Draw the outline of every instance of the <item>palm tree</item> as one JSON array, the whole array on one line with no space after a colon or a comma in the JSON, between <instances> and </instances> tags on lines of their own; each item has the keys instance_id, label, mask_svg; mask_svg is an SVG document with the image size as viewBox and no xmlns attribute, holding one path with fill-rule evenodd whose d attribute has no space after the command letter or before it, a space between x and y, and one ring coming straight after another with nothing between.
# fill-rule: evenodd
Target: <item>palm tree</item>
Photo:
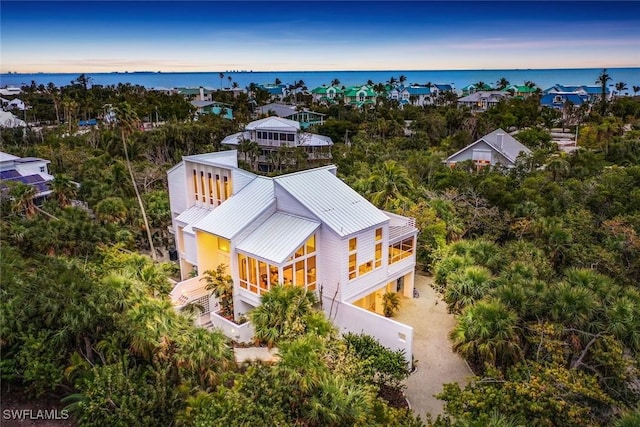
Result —
<instances>
[{"instance_id":1,"label":"palm tree","mask_svg":"<svg viewBox=\"0 0 640 427\"><path fill-rule=\"evenodd\" d=\"M231 87L232 80L233 80L232 76L229 75L227 78L229 83L229 87Z\"/></svg>"},{"instance_id":2,"label":"palm tree","mask_svg":"<svg viewBox=\"0 0 640 427\"><path fill-rule=\"evenodd\" d=\"M119 197L106 197L96 204L94 208L94 212L98 220L103 223L112 223L121 224L126 220L128 213L127 208L123 200Z\"/></svg>"},{"instance_id":3,"label":"palm tree","mask_svg":"<svg viewBox=\"0 0 640 427\"><path fill-rule=\"evenodd\" d=\"M491 282L492 276L490 271L484 267L473 265L464 268L455 272L448 276L447 285L444 295L444 299L448 306L449 312L459 313L466 307L471 305L476 301L484 297L491 286Z\"/></svg>"},{"instance_id":4,"label":"palm tree","mask_svg":"<svg viewBox=\"0 0 640 427\"><path fill-rule=\"evenodd\" d=\"M394 160L388 160L380 165L376 165L369 178L371 193L370 195L372 203L381 208L386 209L390 207L394 201L407 198L413 193L413 183L406 168Z\"/></svg>"},{"instance_id":5,"label":"palm tree","mask_svg":"<svg viewBox=\"0 0 640 427\"><path fill-rule=\"evenodd\" d=\"M141 210L150 248L152 259L156 261L157 257L145 208L140 194L138 189L128 153L127 136L131 135L137 128L139 121L137 115L131 106L127 102L123 102L115 108L115 113L117 122L120 129L121 140L122 140L126 163L134 190Z\"/></svg>"},{"instance_id":6,"label":"palm tree","mask_svg":"<svg viewBox=\"0 0 640 427\"><path fill-rule=\"evenodd\" d=\"M606 99L606 90L608 82L612 79L608 73L607 74L607 69L603 69L601 73L595 83L600 84L601 88L600 110L600 114L603 115L606 113L607 102Z\"/></svg>"},{"instance_id":7,"label":"palm tree","mask_svg":"<svg viewBox=\"0 0 640 427\"><path fill-rule=\"evenodd\" d=\"M60 207L65 207L69 205L73 199L77 196L78 190L76 186L71 180L69 176L64 174L57 174L52 184L52 189Z\"/></svg>"},{"instance_id":8,"label":"palm tree","mask_svg":"<svg viewBox=\"0 0 640 427\"><path fill-rule=\"evenodd\" d=\"M490 300L488 301L480 301L464 310L450 336L454 343L453 349L466 358L479 363L488 362L495 366L504 368L521 358L522 353L518 331L516 314L509 310L500 301Z\"/></svg>"},{"instance_id":9,"label":"palm tree","mask_svg":"<svg viewBox=\"0 0 640 427\"><path fill-rule=\"evenodd\" d=\"M501 90L506 88L511 83L505 78L503 77L497 81L496 84L497 85L496 89Z\"/></svg>"},{"instance_id":10,"label":"palm tree","mask_svg":"<svg viewBox=\"0 0 640 427\"><path fill-rule=\"evenodd\" d=\"M398 82L402 85L406 82L407 78L405 75L400 75L398 79Z\"/></svg>"},{"instance_id":11,"label":"palm tree","mask_svg":"<svg viewBox=\"0 0 640 427\"><path fill-rule=\"evenodd\" d=\"M331 82L331 86L336 86L337 88L340 84L341 83L339 79L338 78L334 78Z\"/></svg>"},{"instance_id":12,"label":"palm tree","mask_svg":"<svg viewBox=\"0 0 640 427\"><path fill-rule=\"evenodd\" d=\"M36 212L36 207L34 201L37 194L36 187L16 181L14 182L6 182L10 185L9 196L12 202L11 207L12 212L17 213L23 213L28 219L34 216Z\"/></svg>"},{"instance_id":13,"label":"palm tree","mask_svg":"<svg viewBox=\"0 0 640 427\"><path fill-rule=\"evenodd\" d=\"M618 95L620 95L622 91L627 90L628 88L626 83L622 82L619 82L615 84L615 88L617 92Z\"/></svg>"},{"instance_id":14,"label":"palm tree","mask_svg":"<svg viewBox=\"0 0 640 427\"><path fill-rule=\"evenodd\" d=\"M188 334L180 334L178 337L178 350L176 356L176 364L179 370L183 371L182 378L197 378L199 386L203 389L207 389L216 386L220 381L220 377L224 370L230 366L232 355L226 339L220 332L213 332L203 328L193 328L188 330Z\"/></svg>"},{"instance_id":15,"label":"palm tree","mask_svg":"<svg viewBox=\"0 0 640 427\"><path fill-rule=\"evenodd\" d=\"M226 274L227 266L221 263L215 270L209 270L205 271L203 279L206 281L206 290L211 291L215 297L219 300L221 308L220 313L222 316L234 322L233 288L233 280L230 275Z\"/></svg>"},{"instance_id":16,"label":"palm tree","mask_svg":"<svg viewBox=\"0 0 640 427\"><path fill-rule=\"evenodd\" d=\"M635 86L635 84L632 88L633 92L634 92L634 96L637 95L638 92L640 92L640 86Z\"/></svg>"},{"instance_id":17,"label":"palm tree","mask_svg":"<svg viewBox=\"0 0 640 427\"><path fill-rule=\"evenodd\" d=\"M219 74L220 82L220 90L222 90L223 81L224 77L224 73L220 72Z\"/></svg>"}]
</instances>

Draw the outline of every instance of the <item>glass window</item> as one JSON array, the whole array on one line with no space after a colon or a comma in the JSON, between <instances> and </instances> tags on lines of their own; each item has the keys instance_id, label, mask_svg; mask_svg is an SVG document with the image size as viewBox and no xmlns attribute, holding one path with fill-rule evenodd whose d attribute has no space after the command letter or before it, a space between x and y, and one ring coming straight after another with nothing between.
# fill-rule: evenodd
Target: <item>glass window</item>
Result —
<instances>
[{"instance_id":1,"label":"glass window","mask_svg":"<svg viewBox=\"0 0 640 427\"><path fill-rule=\"evenodd\" d=\"M285 133L280 133L280 140L282 141L286 141L287 139L287 134Z\"/></svg>"},{"instance_id":2,"label":"glass window","mask_svg":"<svg viewBox=\"0 0 640 427\"><path fill-rule=\"evenodd\" d=\"M221 190L221 186L220 175L218 174L215 175L216 181L216 197L219 204L221 201L221 194L222 194Z\"/></svg>"},{"instance_id":3,"label":"glass window","mask_svg":"<svg viewBox=\"0 0 640 427\"><path fill-rule=\"evenodd\" d=\"M213 183L212 174L210 173L208 173L208 182L209 200L210 204L213 204Z\"/></svg>"},{"instance_id":4,"label":"glass window","mask_svg":"<svg viewBox=\"0 0 640 427\"><path fill-rule=\"evenodd\" d=\"M357 238L351 238L349 241L349 252L355 251L357 248Z\"/></svg>"},{"instance_id":5,"label":"glass window","mask_svg":"<svg viewBox=\"0 0 640 427\"><path fill-rule=\"evenodd\" d=\"M304 264L305 264L304 260L300 260L302 261L297 261L295 264L295 285L299 287L304 287L305 285L305 273Z\"/></svg>"},{"instance_id":6,"label":"glass window","mask_svg":"<svg viewBox=\"0 0 640 427\"><path fill-rule=\"evenodd\" d=\"M375 240L378 241L382 239L382 232L383 232L382 228L377 228L375 232Z\"/></svg>"},{"instance_id":7,"label":"glass window","mask_svg":"<svg viewBox=\"0 0 640 427\"><path fill-rule=\"evenodd\" d=\"M360 276L365 274L371 271L372 269L373 262L371 261L367 261L369 262L364 263L359 266L359 274Z\"/></svg>"},{"instance_id":8,"label":"glass window","mask_svg":"<svg viewBox=\"0 0 640 427\"><path fill-rule=\"evenodd\" d=\"M298 258L303 256L304 254L304 245L303 245L296 250L295 254L295 258Z\"/></svg>"},{"instance_id":9,"label":"glass window","mask_svg":"<svg viewBox=\"0 0 640 427\"><path fill-rule=\"evenodd\" d=\"M273 134L272 132L268 132L268 139L271 140L273 139Z\"/></svg>"},{"instance_id":10,"label":"glass window","mask_svg":"<svg viewBox=\"0 0 640 427\"><path fill-rule=\"evenodd\" d=\"M381 266L382 262L381 263L382 257L382 243L377 243L375 246L375 268L377 268Z\"/></svg>"},{"instance_id":11,"label":"glass window","mask_svg":"<svg viewBox=\"0 0 640 427\"><path fill-rule=\"evenodd\" d=\"M244 255L239 253L238 255L239 277L241 281L247 281L247 257Z\"/></svg>"},{"instance_id":12,"label":"glass window","mask_svg":"<svg viewBox=\"0 0 640 427\"><path fill-rule=\"evenodd\" d=\"M283 285L292 285L293 283L293 265L289 265L283 268Z\"/></svg>"},{"instance_id":13,"label":"glass window","mask_svg":"<svg viewBox=\"0 0 640 427\"><path fill-rule=\"evenodd\" d=\"M193 181L195 198L196 202L198 199L198 193L197 176L197 172L194 168L193 173Z\"/></svg>"},{"instance_id":14,"label":"glass window","mask_svg":"<svg viewBox=\"0 0 640 427\"><path fill-rule=\"evenodd\" d=\"M307 285L315 284L316 280L316 256L312 256L307 259Z\"/></svg>"},{"instance_id":15,"label":"glass window","mask_svg":"<svg viewBox=\"0 0 640 427\"><path fill-rule=\"evenodd\" d=\"M264 262L260 261L258 262L259 272L259 276L260 280L259 285L262 289L267 290L269 289L268 284L267 268L267 264Z\"/></svg>"},{"instance_id":16,"label":"glass window","mask_svg":"<svg viewBox=\"0 0 640 427\"><path fill-rule=\"evenodd\" d=\"M354 279L356 276L356 254L351 254L353 255L349 255L349 264L348 262L349 268L349 279Z\"/></svg>"},{"instance_id":17,"label":"glass window","mask_svg":"<svg viewBox=\"0 0 640 427\"><path fill-rule=\"evenodd\" d=\"M279 140L279 134L277 133L273 133L273 139L277 141Z\"/></svg>"},{"instance_id":18,"label":"glass window","mask_svg":"<svg viewBox=\"0 0 640 427\"><path fill-rule=\"evenodd\" d=\"M256 261L254 258L248 257L249 263L249 269L248 273L249 281L251 284L255 285L258 283L257 276L257 268Z\"/></svg>"},{"instance_id":19,"label":"glass window","mask_svg":"<svg viewBox=\"0 0 640 427\"><path fill-rule=\"evenodd\" d=\"M306 253L309 254L315 252L315 246L316 242L315 239L315 235L314 233L306 242Z\"/></svg>"},{"instance_id":20,"label":"glass window","mask_svg":"<svg viewBox=\"0 0 640 427\"><path fill-rule=\"evenodd\" d=\"M295 141L295 135L293 134L288 134L287 137L287 141L291 142Z\"/></svg>"},{"instance_id":21,"label":"glass window","mask_svg":"<svg viewBox=\"0 0 640 427\"><path fill-rule=\"evenodd\" d=\"M224 198L225 200L229 198L230 191L228 177L226 176L223 177L224 185Z\"/></svg>"},{"instance_id":22,"label":"glass window","mask_svg":"<svg viewBox=\"0 0 640 427\"><path fill-rule=\"evenodd\" d=\"M206 203L205 194L206 194L205 187L205 180L204 173L202 170L200 173L200 186L201 184L200 191L201 189L200 194L202 194L202 201Z\"/></svg>"},{"instance_id":23,"label":"glass window","mask_svg":"<svg viewBox=\"0 0 640 427\"><path fill-rule=\"evenodd\" d=\"M278 270L277 266L269 265L269 271L270 283L273 287L279 284L279 277Z\"/></svg>"}]
</instances>

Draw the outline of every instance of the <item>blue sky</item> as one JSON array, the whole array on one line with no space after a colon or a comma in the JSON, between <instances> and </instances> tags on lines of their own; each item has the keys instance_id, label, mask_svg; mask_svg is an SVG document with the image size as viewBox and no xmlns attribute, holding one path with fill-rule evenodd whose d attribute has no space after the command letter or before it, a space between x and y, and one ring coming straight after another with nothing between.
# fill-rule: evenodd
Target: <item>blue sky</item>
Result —
<instances>
[{"instance_id":1,"label":"blue sky","mask_svg":"<svg viewBox=\"0 0 640 427\"><path fill-rule=\"evenodd\" d=\"M194 2L160 1L69 1L1 1L0 6L0 72L205 71L247 70L262 71L313 70L381 70L630 67L640 66L640 2L575 1L567 2L492 2L364 1L342 2L269 1L253 2L198 1Z\"/></svg>"}]
</instances>

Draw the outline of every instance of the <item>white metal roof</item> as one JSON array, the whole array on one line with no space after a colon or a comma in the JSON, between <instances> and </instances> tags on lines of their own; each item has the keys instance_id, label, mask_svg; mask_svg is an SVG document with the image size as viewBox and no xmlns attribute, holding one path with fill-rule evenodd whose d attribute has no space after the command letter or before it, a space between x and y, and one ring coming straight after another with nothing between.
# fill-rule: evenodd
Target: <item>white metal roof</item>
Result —
<instances>
[{"instance_id":1,"label":"white metal roof","mask_svg":"<svg viewBox=\"0 0 640 427\"><path fill-rule=\"evenodd\" d=\"M275 203L275 193L272 179L261 177L257 177L240 191L217 207L206 216L192 225L194 229L205 231L230 240L254 220L271 205Z\"/></svg>"},{"instance_id":2,"label":"white metal roof","mask_svg":"<svg viewBox=\"0 0 640 427\"><path fill-rule=\"evenodd\" d=\"M281 264L304 243L315 230L320 226L319 222L310 220L280 212L276 212L240 243L236 248L241 251L262 258L275 264Z\"/></svg>"},{"instance_id":3,"label":"white metal roof","mask_svg":"<svg viewBox=\"0 0 640 427\"><path fill-rule=\"evenodd\" d=\"M327 146L334 145L330 137L316 134L304 133L299 136L299 146Z\"/></svg>"},{"instance_id":4,"label":"white metal roof","mask_svg":"<svg viewBox=\"0 0 640 427\"><path fill-rule=\"evenodd\" d=\"M280 130L285 131L300 130L300 123L296 121L291 120L273 116L251 122L244 128L247 130Z\"/></svg>"},{"instance_id":5,"label":"white metal roof","mask_svg":"<svg viewBox=\"0 0 640 427\"><path fill-rule=\"evenodd\" d=\"M251 139L251 133L248 131L242 131L244 132L239 132L225 137L221 142L221 144L226 145L239 145L242 139L247 139L247 140Z\"/></svg>"},{"instance_id":6,"label":"white metal roof","mask_svg":"<svg viewBox=\"0 0 640 427\"><path fill-rule=\"evenodd\" d=\"M204 164L215 166L230 167L237 167L237 150L229 150L225 151L214 152L183 157L183 160Z\"/></svg>"},{"instance_id":7,"label":"white metal roof","mask_svg":"<svg viewBox=\"0 0 640 427\"><path fill-rule=\"evenodd\" d=\"M390 218L382 212L337 177L327 168L320 168L296 173L274 178L275 182L288 192L332 230L341 237L347 236L370 227L388 222Z\"/></svg>"},{"instance_id":8,"label":"white metal roof","mask_svg":"<svg viewBox=\"0 0 640 427\"><path fill-rule=\"evenodd\" d=\"M0 151L0 162L2 162L14 160L19 159L19 157L5 152Z\"/></svg>"},{"instance_id":9,"label":"white metal roof","mask_svg":"<svg viewBox=\"0 0 640 427\"><path fill-rule=\"evenodd\" d=\"M175 221L181 222L185 224L184 231L193 234L192 225L198 221L206 216L211 211L205 208L197 206L193 206L186 210L176 217Z\"/></svg>"}]
</instances>

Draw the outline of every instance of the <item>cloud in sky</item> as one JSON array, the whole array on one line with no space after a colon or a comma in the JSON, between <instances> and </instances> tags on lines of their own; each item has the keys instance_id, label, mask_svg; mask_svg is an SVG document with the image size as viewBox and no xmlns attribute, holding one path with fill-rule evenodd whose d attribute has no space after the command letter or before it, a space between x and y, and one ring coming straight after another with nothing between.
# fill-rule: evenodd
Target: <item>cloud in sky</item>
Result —
<instances>
[{"instance_id":1,"label":"cloud in sky","mask_svg":"<svg viewBox=\"0 0 640 427\"><path fill-rule=\"evenodd\" d=\"M620 66L640 66L640 2L395 2L387 1L365 2L231 2L215 1L181 2L174 1L140 2L109 1L105 2L13 1L2 0L0 19L1 71L85 72L137 70L174 71L211 71L233 69L278 70L541 68Z\"/></svg>"}]
</instances>

